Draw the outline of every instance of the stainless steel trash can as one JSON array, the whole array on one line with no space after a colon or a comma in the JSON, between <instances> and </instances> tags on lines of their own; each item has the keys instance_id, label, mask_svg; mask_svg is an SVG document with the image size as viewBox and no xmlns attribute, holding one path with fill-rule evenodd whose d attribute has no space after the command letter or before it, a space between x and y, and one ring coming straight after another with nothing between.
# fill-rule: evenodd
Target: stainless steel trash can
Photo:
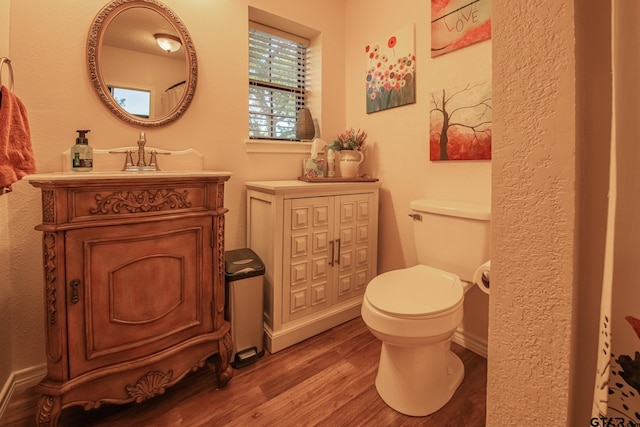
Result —
<instances>
[{"instance_id":1,"label":"stainless steel trash can","mask_svg":"<svg viewBox=\"0 0 640 427\"><path fill-rule=\"evenodd\" d=\"M254 362L264 354L263 335L263 284L265 268L263 263L256 253L247 248L225 251L225 288L226 292L225 317L231 324L231 335L233 342L233 351L231 363L234 368L240 368Z\"/></svg>"}]
</instances>

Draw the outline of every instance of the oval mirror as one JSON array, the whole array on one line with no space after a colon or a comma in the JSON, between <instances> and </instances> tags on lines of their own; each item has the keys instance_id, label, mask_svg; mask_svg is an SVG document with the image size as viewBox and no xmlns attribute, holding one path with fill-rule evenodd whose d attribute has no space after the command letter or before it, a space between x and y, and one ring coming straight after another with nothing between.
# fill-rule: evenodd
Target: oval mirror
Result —
<instances>
[{"instance_id":1,"label":"oval mirror","mask_svg":"<svg viewBox=\"0 0 640 427\"><path fill-rule=\"evenodd\" d=\"M150 127L168 124L181 116L190 104L195 92L197 77L197 60L194 46L186 27L172 11L156 0L115 0L105 6L96 16L90 28L87 45L87 53L90 78L100 98L117 117L131 124Z\"/></svg>"}]
</instances>

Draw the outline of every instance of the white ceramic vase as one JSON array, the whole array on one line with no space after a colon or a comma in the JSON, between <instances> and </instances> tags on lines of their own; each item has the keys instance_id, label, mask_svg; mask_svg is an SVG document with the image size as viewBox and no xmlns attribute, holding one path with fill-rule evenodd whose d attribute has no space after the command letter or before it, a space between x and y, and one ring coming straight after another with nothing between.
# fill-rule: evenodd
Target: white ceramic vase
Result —
<instances>
[{"instance_id":1,"label":"white ceramic vase","mask_svg":"<svg viewBox=\"0 0 640 427\"><path fill-rule=\"evenodd\" d=\"M358 176L358 171L360 163L364 160L364 156L361 151L353 150L343 150L339 152L339 166L340 174L342 178L353 178Z\"/></svg>"}]
</instances>

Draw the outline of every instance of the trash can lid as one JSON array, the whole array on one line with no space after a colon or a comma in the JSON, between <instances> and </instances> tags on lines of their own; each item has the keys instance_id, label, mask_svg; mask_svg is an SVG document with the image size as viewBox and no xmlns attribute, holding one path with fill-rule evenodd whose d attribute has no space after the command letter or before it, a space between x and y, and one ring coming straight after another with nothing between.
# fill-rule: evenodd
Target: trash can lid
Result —
<instances>
[{"instance_id":1,"label":"trash can lid","mask_svg":"<svg viewBox=\"0 0 640 427\"><path fill-rule=\"evenodd\" d=\"M264 274L264 264L255 252L249 248L243 248L225 252L225 274L227 281L234 281Z\"/></svg>"}]
</instances>

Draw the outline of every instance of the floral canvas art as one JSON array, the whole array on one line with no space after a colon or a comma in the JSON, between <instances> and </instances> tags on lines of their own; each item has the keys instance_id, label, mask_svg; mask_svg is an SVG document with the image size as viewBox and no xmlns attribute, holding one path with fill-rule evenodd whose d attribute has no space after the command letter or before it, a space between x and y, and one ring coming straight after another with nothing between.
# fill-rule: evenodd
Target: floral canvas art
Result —
<instances>
[{"instance_id":1,"label":"floral canvas art","mask_svg":"<svg viewBox=\"0 0 640 427\"><path fill-rule=\"evenodd\" d=\"M388 36L383 42L370 44L365 47L365 53L368 66L366 73L366 112L371 113L416 102L415 101L415 49L413 25Z\"/></svg>"},{"instance_id":2,"label":"floral canvas art","mask_svg":"<svg viewBox=\"0 0 640 427\"><path fill-rule=\"evenodd\" d=\"M431 0L431 56L435 57L464 47L491 38L491 0Z\"/></svg>"},{"instance_id":3,"label":"floral canvas art","mask_svg":"<svg viewBox=\"0 0 640 427\"><path fill-rule=\"evenodd\" d=\"M486 160L491 159L492 115L491 81L477 83L469 83L458 87L438 90L431 93L430 106L430 160Z\"/></svg>"}]
</instances>

